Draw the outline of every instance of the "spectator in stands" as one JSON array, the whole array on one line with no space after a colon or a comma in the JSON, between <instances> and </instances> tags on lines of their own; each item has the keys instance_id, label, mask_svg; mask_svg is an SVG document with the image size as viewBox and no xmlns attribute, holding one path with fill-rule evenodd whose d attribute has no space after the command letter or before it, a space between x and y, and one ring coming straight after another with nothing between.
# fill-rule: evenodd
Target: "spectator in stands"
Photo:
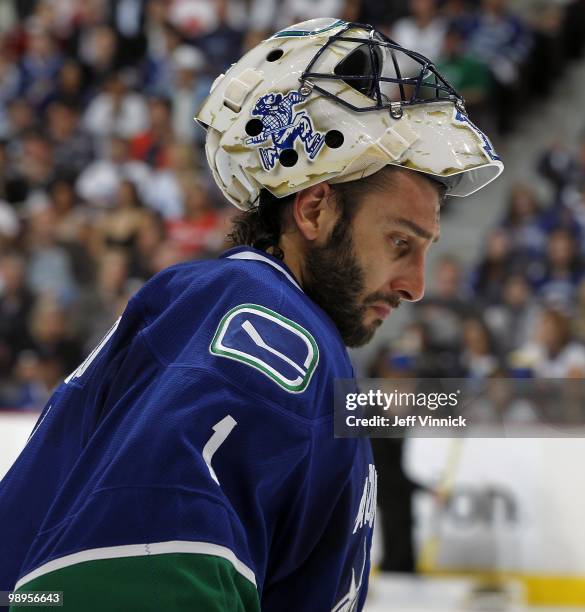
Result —
<instances>
[{"instance_id":1,"label":"spectator in stands","mask_svg":"<svg viewBox=\"0 0 585 612\"><path fill-rule=\"evenodd\" d=\"M461 361L467 377L478 379L484 379L494 374L500 365L496 347L492 336L484 321L480 318L469 318L463 322L462 349Z\"/></svg>"},{"instance_id":2,"label":"spectator in stands","mask_svg":"<svg viewBox=\"0 0 585 612\"><path fill-rule=\"evenodd\" d=\"M204 56L195 48L184 45L174 51L172 57L172 77L171 90L173 113L173 129L178 141L191 143L196 141L203 142L203 131L197 128L193 121L193 117L207 96L211 86L211 81L202 75L203 68L205 64Z\"/></svg>"},{"instance_id":3,"label":"spectator in stands","mask_svg":"<svg viewBox=\"0 0 585 612\"><path fill-rule=\"evenodd\" d=\"M184 44L184 40L180 32L168 22L162 20L161 24L157 23L154 31L157 35L154 41L150 42L145 60L142 65L142 78L146 91L153 95L160 96L169 96L174 78L173 53Z\"/></svg>"},{"instance_id":4,"label":"spectator in stands","mask_svg":"<svg viewBox=\"0 0 585 612\"><path fill-rule=\"evenodd\" d=\"M36 0L30 17L26 20L25 25L28 36L32 32L46 32L51 34L57 47L60 47L60 41L57 35L57 24L56 5L63 3L63 0Z\"/></svg>"},{"instance_id":5,"label":"spectator in stands","mask_svg":"<svg viewBox=\"0 0 585 612\"><path fill-rule=\"evenodd\" d=\"M438 13L436 0L409 0L409 16L399 19L392 28L391 37L400 44L409 49L415 49L423 55L434 61L438 59L443 47L446 30L446 24L444 18ZM408 63L404 61L400 66L401 70L406 74L410 73L413 69L415 63Z\"/></svg>"},{"instance_id":6,"label":"spectator in stands","mask_svg":"<svg viewBox=\"0 0 585 612\"><path fill-rule=\"evenodd\" d=\"M203 51L209 62L209 66L215 66L217 70L226 71L231 64L235 62L240 55L244 40L244 30L248 24L247 3L240 0L219 0L214 3L216 14L213 28L207 32L196 35L194 40L198 47ZM287 0L283 0L279 7L279 14L286 11ZM304 0L295 0L295 7L301 4ZM258 4L258 0L254 0L250 8L254 11L254 4ZM266 6L270 0L263 0L262 5ZM332 0L321 0L321 5ZM319 18L324 14L320 11Z\"/></svg>"},{"instance_id":7,"label":"spectator in stands","mask_svg":"<svg viewBox=\"0 0 585 612\"><path fill-rule=\"evenodd\" d=\"M103 0L83 0L76 5L76 21L80 26L81 33L91 30L94 25L101 24L106 24L108 21L108 4Z\"/></svg>"},{"instance_id":8,"label":"spectator in stands","mask_svg":"<svg viewBox=\"0 0 585 612\"><path fill-rule=\"evenodd\" d=\"M185 213L181 218L168 220L167 225L167 234L169 239L176 244L182 255L186 259L217 254L224 245L223 227L217 211L211 206L209 197L201 183L195 180L191 180L184 185Z\"/></svg>"},{"instance_id":9,"label":"spectator in stands","mask_svg":"<svg viewBox=\"0 0 585 612\"><path fill-rule=\"evenodd\" d=\"M449 29L457 29L461 34L465 40L473 27L474 13L478 3L477 1L461 0L444 0L442 4L442 13L449 25Z\"/></svg>"},{"instance_id":10,"label":"spectator in stands","mask_svg":"<svg viewBox=\"0 0 585 612\"><path fill-rule=\"evenodd\" d=\"M16 409L40 411L50 396L51 389L44 382L43 364L38 354L31 349L21 351L18 355L12 378L0 386L0 407L5 407L13 410Z\"/></svg>"},{"instance_id":11,"label":"spectator in stands","mask_svg":"<svg viewBox=\"0 0 585 612\"><path fill-rule=\"evenodd\" d=\"M540 224L541 207L535 192L528 184L517 183L511 186L509 201L501 225L506 230L510 243L510 247L515 253L528 255L542 253L545 247L546 237Z\"/></svg>"},{"instance_id":12,"label":"spectator in stands","mask_svg":"<svg viewBox=\"0 0 585 612\"><path fill-rule=\"evenodd\" d=\"M561 199L562 205L574 220L578 229L575 233L577 237L585 236L585 182L579 184L567 185L563 191ZM581 255L585 255L585 244L581 244Z\"/></svg>"},{"instance_id":13,"label":"spectator in stands","mask_svg":"<svg viewBox=\"0 0 585 612\"><path fill-rule=\"evenodd\" d=\"M572 178L572 182L576 184L581 184L585 183L585 130L581 135L577 153L576 162L577 162L576 167L575 174Z\"/></svg>"},{"instance_id":14,"label":"spectator in stands","mask_svg":"<svg viewBox=\"0 0 585 612\"><path fill-rule=\"evenodd\" d=\"M49 102L57 101L78 112L88 103L88 94L86 80L81 64L74 59L68 58L64 62L59 72L55 88Z\"/></svg>"},{"instance_id":15,"label":"spectator in stands","mask_svg":"<svg viewBox=\"0 0 585 612\"><path fill-rule=\"evenodd\" d=\"M13 29L16 23L17 17L17 12L15 6L16 2L4 2L0 4L0 37Z\"/></svg>"},{"instance_id":16,"label":"spectator in stands","mask_svg":"<svg viewBox=\"0 0 585 612\"><path fill-rule=\"evenodd\" d=\"M585 48L585 0L570 0L566 5L563 23L563 39L568 56L572 59L578 58L582 55Z\"/></svg>"},{"instance_id":17,"label":"spectator in stands","mask_svg":"<svg viewBox=\"0 0 585 612\"><path fill-rule=\"evenodd\" d=\"M136 65L144 56L146 49L146 38L144 30L146 15L146 0L108 0L108 12L110 21L116 32L118 37L120 53L119 52L118 61L121 66L130 65Z\"/></svg>"},{"instance_id":18,"label":"spectator in stands","mask_svg":"<svg viewBox=\"0 0 585 612\"><path fill-rule=\"evenodd\" d=\"M549 235L556 230L562 229L569 233L579 242L581 235L581 228L575 215L572 205L572 199L575 194L574 188L568 185L564 190L561 198L551 206L543 210L540 221L541 226L544 232Z\"/></svg>"},{"instance_id":19,"label":"spectator in stands","mask_svg":"<svg viewBox=\"0 0 585 612\"><path fill-rule=\"evenodd\" d=\"M473 425L481 424L494 425L504 424L513 425L526 425L538 423L538 413L535 406L520 392L522 388L517 389L511 381L509 372L501 368L492 372L485 386L485 393L474 400L466 414Z\"/></svg>"},{"instance_id":20,"label":"spectator in stands","mask_svg":"<svg viewBox=\"0 0 585 612\"><path fill-rule=\"evenodd\" d=\"M417 308L416 320L423 325L423 337L427 355L418 366L426 372L440 372L444 375L456 376L461 373L459 358L462 338L461 333L461 325L463 320L474 313L472 302L468 299L467 290L463 281L463 271L461 263L451 255L447 254L441 257L437 262L432 276L433 282L424 300Z\"/></svg>"},{"instance_id":21,"label":"spectator in stands","mask_svg":"<svg viewBox=\"0 0 585 612\"><path fill-rule=\"evenodd\" d=\"M521 70L528 57L532 43L530 32L524 22L508 8L509 0L481 0L481 10L476 13L475 18L470 24L470 29L467 35L469 53L489 67L497 87L493 101L498 107L499 128L502 133L508 133L513 126L515 101L518 96Z\"/></svg>"},{"instance_id":22,"label":"spectator in stands","mask_svg":"<svg viewBox=\"0 0 585 612\"><path fill-rule=\"evenodd\" d=\"M50 297L44 296L36 302L31 314L30 328L31 334L31 348L40 358L44 367L44 381L49 391L61 380L78 366L82 359L83 352L80 344L74 337L68 313L59 303Z\"/></svg>"},{"instance_id":23,"label":"spectator in stands","mask_svg":"<svg viewBox=\"0 0 585 612\"><path fill-rule=\"evenodd\" d=\"M562 28L563 24L563 7L556 3L534 3L530 17L533 39L533 46L527 68L530 91L542 98L551 94L554 85L564 73L565 63L565 53Z\"/></svg>"},{"instance_id":24,"label":"spectator in stands","mask_svg":"<svg viewBox=\"0 0 585 612\"><path fill-rule=\"evenodd\" d=\"M127 250L113 247L104 249L98 261L98 267L96 277L96 283L82 292L75 308L73 320L73 326L79 338L83 338L84 344L84 352L87 353L96 346L115 320L120 316L128 301L133 287L129 277L129 254Z\"/></svg>"},{"instance_id":25,"label":"spectator in stands","mask_svg":"<svg viewBox=\"0 0 585 612\"><path fill-rule=\"evenodd\" d=\"M147 129L148 123L147 106L142 96L130 90L128 82L130 75L119 72L114 72L107 77L102 91L92 100L84 114L83 121L85 128L101 143L106 142L113 134L130 138Z\"/></svg>"},{"instance_id":26,"label":"spectator in stands","mask_svg":"<svg viewBox=\"0 0 585 612\"><path fill-rule=\"evenodd\" d=\"M6 137L9 132L9 127L8 106L9 102L17 96L19 88L19 72L12 59L6 50L1 50L0 55L0 138Z\"/></svg>"},{"instance_id":27,"label":"spectator in stands","mask_svg":"<svg viewBox=\"0 0 585 612\"><path fill-rule=\"evenodd\" d=\"M167 7L167 13L169 21L186 37L193 38L207 34L214 30L218 24L218 3L214 0L170 0ZM225 4L225 0L221 0L221 4Z\"/></svg>"},{"instance_id":28,"label":"spectator in stands","mask_svg":"<svg viewBox=\"0 0 585 612\"><path fill-rule=\"evenodd\" d=\"M390 35L392 26L398 19L408 15L408 10L409 0L395 0L392 2L379 2L376 0L356 0L346 4L346 13L351 13L347 16L352 20L360 23L375 24L378 29Z\"/></svg>"},{"instance_id":29,"label":"spectator in stands","mask_svg":"<svg viewBox=\"0 0 585 612\"><path fill-rule=\"evenodd\" d=\"M576 292L576 300L573 324L573 329L576 339L585 344L585 281L581 281Z\"/></svg>"},{"instance_id":30,"label":"spectator in stands","mask_svg":"<svg viewBox=\"0 0 585 612\"><path fill-rule=\"evenodd\" d=\"M562 191L569 185L578 180L579 170L580 165L576 157L566 144L566 139L559 138L552 143L540 156L537 163L537 170L551 185L555 190L558 199Z\"/></svg>"},{"instance_id":31,"label":"spectator in stands","mask_svg":"<svg viewBox=\"0 0 585 612\"><path fill-rule=\"evenodd\" d=\"M0 199L0 253L7 252L14 247L20 232L20 222L14 207L5 200ZM3 186L0 182L0 194Z\"/></svg>"},{"instance_id":32,"label":"spectator in stands","mask_svg":"<svg viewBox=\"0 0 585 612\"><path fill-rule=\"evenodd\" d=\"M104 24L98 23L92 27L81 31L81 38L79 42L79 56L84 65L89 78L88 79L94 92L98 90L105 85L109 77L120 67L118 60L119 55L118 50L118 39L114 29Z\"/></svg>"},{"instance_id":33,"label":"spectator in stands","mask_svg":"<svg viewBox=\"0 0 585 612\"><path fill-rule=\"evenodd\" d=\"M502 293L502 302L489 305L485 310L484 319L490 331L495 338L498 349L505 355L527 342L539 311L531 286L525 276L521 274L511 274L504 282Z\"/></svg>"},{"instance_id":34,"label":"spectator in stands","mask_svg":"<svg viewBox=\"0 0 585 612\"><path fill-rule=\"evenodd\" d=\"M487 304L500 302L503 283L508 274L513 272L511 247L508 232L501 228L496 228L489 233L486 240L485 252L480 262L472 274L472 284L475 294Z\"/></svg>"},{"instance_id":35,"label":"spectator in stands","mask_svg":"<svg viewBox=\"0 0 585 612\"><path fill-rule=\"evenodd\" d=\"M135 242L139 228L144 219L151 213L144 207L136 185L131 180L122 180L118 188L113 208L107 211L98 221L96 225L94 251L97 261L106 248L120 248L129 253Z\"/></svg>"},{"instance_id":36,"label":"spectator in stands","mask_svg":"<svg viewBox=\"0 0 585 612\"><path fill-rule=\"evenodd\" d=\"M75 281L72 261L69 253L57 240L57 216L45 194L39 193L27 203L28 213L26 239L29 257L28 264L28 283L34 294L38 296L48 296L59 303L70 304L77 294L77 287Z\"/></svg>"},{"instance_id":37,"label":"spectator in stands","mask_svg":"<svg viewBox=\"0 0 585 612\"><path fill-rule=\"evenodd\" d=\"M443 44L437 64L438 69L464 98L468 112L473 121L483 127L490 119L490 111L489 106L492 89L492 80L488 68L465 50L463 37L459 28L453 25L445 33Z\"/></svg>"},{"instance_id":38,"label":"spectator in stands","mask_svg":"<svg viewBox=\"0 0 585 612\"><path fill-rule=\"evenodd\" d=\"M196 165L196 157L194 148L190 145L177 142L169 147L167 167L157 169L152 175L149 185L148 192L145 196L145 200L148 206L159 213L165 219L180 218L184 213L184 204L185 194L183 186L191 181Z\"/></svg>"},{"instance_id":39,"label":"spectator in stands","mask_svg":"<svg viewBox=\"0 0 585 612\"><path fill-rule=\"evenodd\" d=\"M131 139L130 143L131 157L146 163L153 168L162 168L168 166L169 147L173 139L173 130L171 119L172 103L168 98L160 97L151 97L148 102L148 129L138 134Z\"/></svg>"},{"instance_id":40,"label":"spectator in stands","mask_svg":"<svg viewBox=\"0 0 585 612\"><path fill-rule=\"evenodd\" d=\"M583 277L584 273L583 261L579 255L573 235L565 229L559 228L550 234L547 246L547 264L544 276L537 286L539 294L545 302L551 305L556 305L560 308L568 309L574 300L576 287Z\"/></svg>"},{"instance_id":41,"label":"spectator in stands","mask_svg":"<svg viewBox=\"0 0 585 612\"><path fill-rule=\"evenodd\" d=\"M17 354L29 344L28 335L28 318L34 303L34 298L27 285L26 278L26 262L23 256L16 252L8 252L0 257L0 373L0 380L10 373L16 361Z\"/></svg>"},{"instance_id":42,"label":"spectator in stands","mask_svg":"<svg viewBox=\"0 0 585 612\"><path fill-rule=\"evenodd\" d=\"M431 292L429 297L447 303L454 304L466 299L467 288L464 286L463 277L462 264L456 257L450 254L447 254L440 257L436 265L433 281L433 284L430 289Z\"/></svg>"},{"instance_id":43,"label":"spectator in stands","mask_svg":"<svg viewBox=\"0 0 585 612\"><path fill-rule=\"evenodd\" d=\"M149 189L149 183L151 172L147 164L130 158L129 144L126 138L115 136L109 140L107 156L100 156L82 172L76 183L76 190L79 196L95 207L108 208L113 202L121 181L127 179L145 191Z\"/></svg>"},{"instance_id":44,"label":"spectator in stands","mask_svg":"<svg viewBox=\"0 0 585 612\"><path fill-rule=\"evenodd\" d=\"M518 71L527 57L531 46L530 34L526 25L509 7L509 0L481 0L481 11L476 12L474 21L470 25L471 29L468 35L469 51L489 65L497 82L504 84L512 84L518 80Z\"/></svg>"},{"instance_id":45,"label":"spectator in stands","mask_svg":"<svg viewBox=\"0 0 585 612\"><path fill-rule=\"evenodd\" d=\"M275 20L275 29L281 29L289 26L292 24L302 22L310 19L319 18L324 16L333 17L342 17L351 1L345 0L327 0L317 3L311 0L285 0L281 2L271 0L267 6L271 7L276 13L272 16Z\"/></svg>"},{"instance_id":46,"label":"spectator in stands","mask_svg":"<svg viewBox=\"0 0 585 612\"><path fill-rule=\"evenodd\" d=\"M9 147L13 155L16 155L22 145L22 137L37 127L37 119L33 107L25 97L15 97L8 104L8 113L7 140L9 143Z\"/></svg>"},{"instance_id":47,"label":"spectator in stands","mask_svg":"<svg viewBox=\"0 0 585 612\"><path fill-rule=\"evenodd\" d=\"M55 215L56 225L55 229L57 242L68 252L75 281L78 286L88 286L94 279L94 273L93 269L95 264L91 256L88 245L91 244L93 229L91 216L87 208L81 204L75 191L73 183L66 177L57 177L55 181L50 185L47 193L50 205Z\"/></svg>"},{"instance_id":48,"label":"spectator in stands","mask_svg":"<svg viewBox=\"0 0 585 612\"><path fill-rule=\"evenodd\" d=\"M39 131L33 129L22 135L20 153L16 161L18 174L26 181L29 193L35 190L45 190L53 179L55 174L54 152L48 139Z\"/></svg>"},{"instance_id":49,"label":"spectator in stands","mask_svg":"<svg viewBox=\"0 0 585 612\"><path fill-rule=\"evenodd\" d=\"M14 162L13 155L10 154L9 148L9 144L0 140L0 197L1 207L4 211L3 218L5 220L15 214L16 207L26 198L28 191L28 186L24 178L20 174Z\"/></svg>"},{"instance_id":50,"label":"spectator in stands","mask_svg":"<svg viewBox=\"0 0 585 612\"><path fill-rule=\"evenodd\" d=\"M152 258L151 263L153 274L155 274L163 270L168 267L184 261L182 254L177 245L170 240L167 240L159 244Z\"/></svg>"},{"instance_id":51,"label":"spectator in stands","mask_svg":"<svg viewBox=\"0 0 585 612\"><path fill-rule=\"evenodd\" d=\"M451 345L446 345L442 339L443 344L432 338L429 329L429 325L420 320L414 320L406 325L393 347L392 363L393 367L407 368L413 371L416 377L423 378L458 377L463 376L463 372L459 362L459 352L453 349Z\"/></svg>"},{"instance_id":52,"label":"spectator in stands","mask_svg":"<svg viewBox=\"0 0 585 612\"><path fill-rule=\"evenodd\" d=\"M541 315L536 326L534 340L521 347L519 352L524 362L530 364L535 376L545 378L585 377L585 347L580 343L574 340L571 334L571 324L568 316L555 309L545 309Z\"/></svg>"},{"instance_id":53,"label":"spectator in stands","mask_svg":"<svg viewBox=\"0 0 585 612\"><path fill-rule=\"evenodd\" d=\"M93 160L94 154L93 143L89 134L81 128L79 114L76 108L56 100L50 104L47 111L47 133L53 152L54 171L56 175L67 176L75 180L84 168Z\"/></svg>"},{"instance_id":54,"label":"spectator in stands","mask_svg":"<svg viewBox=\"0 0 585 612\"><path fill-rule=\"evenodd\" d=\"M27 49L19 64L20 76L20 94L26 96L27 100L32 104L36 111L43 111L45 104L53 93L57 76L62 65L63 59L50 32L33 30L29 32Z\"/></svg>"},{"instance_id":55,"label":"spectator in stands","mask_svg":"<svg viewBox=\"0 0 585 612\"><path fill-rule=\"evenodd\" d=\"M76 55L77 49L78 28L84 23L83 18L83 9L84 5L90 5L96 1L92 0L85 2L78 0L37 0L32 20L35 24L35 26L51 32L54 36L60 49L64 55L71 56Z\"/></svg>"},{"instance_id":56,"label":"spectator in stands","mask_svg":"<svg viewBox=\"0 0 585 612\"><path fill-rule=\"evenodd\" d=\"M146 281L155 273L155 258L157 257L159 246L166 242L166 226L164 221L159 214L153 213L143 219L139 226L134 244L131 251L130 266L130 276L135 279Z\"/></svg>"},{"instance_id":57,"label":"spectator in stands","mask_svg":"<svg viewBox=\"0 0 585 612\"><path fill-rule=\"evenodd\" d=\"M434 327L441 328L441 332L447 344L452 343L446 339L458 337L455 328L459 325L455 321L461 317L471 314L469 302L469 290L463 280L463 270L460 262L453 255L447 254L438 258L433 276L433 282L425 299L424 304L420 304L421 315L426 322ZM451 324L444 317L447 311L451 313Z\"/></svg>"},{"instance_id":58,"label":"spectator in stands","mask_svg":"<svg viewBox=\"0 0 585 612\"><path fill-rule=\"evenodd\" d=\"M146 60L150 57L160 57L166 55L168 52L166 37L166 30L169 25L167 21L167 8L165 4L165 0L150 0L146 3L145 10L145 17L144 30L146 41Z\"/></svg>"},{"instance_id":59,"label":"spectator in stands","mask_svg":"<svg viewBox=\"0 0 585 612\"><path fill-rule=\"evenodd\" d=\"M249 10L245 10L245 18L237 18L241 25L245 24L244 39L242 44L243 50L250 49L266 38L270 37L277 28L276 20L279 3L274 0L252 0L249 5ZM345 8L341 16L348 21L357 21L360 23L380 23L375 21L362 21L357 18L358 5L362 0L350 0L345 2ZM245 4L240 1L240 6L245 9Z\"/></svg>"}]
</instances>

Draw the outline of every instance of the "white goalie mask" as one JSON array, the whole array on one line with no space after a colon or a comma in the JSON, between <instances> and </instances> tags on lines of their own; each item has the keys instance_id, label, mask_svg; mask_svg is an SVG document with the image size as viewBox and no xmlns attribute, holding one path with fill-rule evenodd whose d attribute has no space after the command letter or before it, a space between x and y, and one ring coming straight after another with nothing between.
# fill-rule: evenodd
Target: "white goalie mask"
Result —
<instances>
[{"instance_id":1,"label":"white goalie mask","mask_svg":"<svg viewBox=\"0 0 585 612\"><path fill-rule=\"evenodd\" d=\"M502 172L503 165L487 137L467 117L463 100L426 57L403 48L369 26L325 18L304 22L281 31L259 44L216 80L196 119L207 130L206 155L215 180L226 197L240 209L248 209L257 204L260 191L265 188L277 197L284 197L321 182L338 183L369 176L390 163L426 174L443 183L449 196L466 196L484 187Z\"/></svg>"}]
</instances>

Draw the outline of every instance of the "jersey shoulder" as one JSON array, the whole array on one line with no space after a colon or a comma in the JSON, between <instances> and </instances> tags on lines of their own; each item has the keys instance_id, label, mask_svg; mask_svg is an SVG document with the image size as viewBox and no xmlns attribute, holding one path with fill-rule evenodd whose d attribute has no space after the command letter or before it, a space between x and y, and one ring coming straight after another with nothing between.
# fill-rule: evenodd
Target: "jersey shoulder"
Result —
<instances>
[{"instance_id":1,"label":"jersey shoulder","mask_svg":"<svg viewBox=\"0 0 585 612\"><path fill-rule=\"evenodd\" d=\"M164 365L206 370L224 379L234 392L244 392L311 418L332 412L333 379L353 377L353 373L346 350L334 325L324 312L305 295L284 266L270 265L263 261L222 258L218 260L179 265L164 272L153 279L136 298L141 304L146 323L143 333L151 349Z\"/></svg>"}]
</instances>

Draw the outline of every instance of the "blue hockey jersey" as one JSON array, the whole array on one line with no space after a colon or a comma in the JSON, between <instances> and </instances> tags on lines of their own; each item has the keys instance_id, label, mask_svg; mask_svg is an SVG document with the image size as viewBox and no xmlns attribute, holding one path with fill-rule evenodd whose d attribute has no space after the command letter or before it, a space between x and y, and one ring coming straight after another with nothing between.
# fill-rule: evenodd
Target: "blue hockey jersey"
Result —
<instances>
[{"instance_id":1,"label":"blue hockey jersey","mask_svg":"<svg viewBox=\"0 0 585 612\"><path fill-rule=\"evenodd\" d=\"M333 380L354 377L351 365L339 333L325 313L306 296L282 261L260 251L237 247L217 260L185 263L158 274L133 297L122 316L95 350L58 388L43 411L24 450L0 484L0 590L62 591L65 610L158 610L312 612L361 610L366 596L371 536L375 511L376 476L368 440L333 438Z\"/></svg>"}]
</instances>

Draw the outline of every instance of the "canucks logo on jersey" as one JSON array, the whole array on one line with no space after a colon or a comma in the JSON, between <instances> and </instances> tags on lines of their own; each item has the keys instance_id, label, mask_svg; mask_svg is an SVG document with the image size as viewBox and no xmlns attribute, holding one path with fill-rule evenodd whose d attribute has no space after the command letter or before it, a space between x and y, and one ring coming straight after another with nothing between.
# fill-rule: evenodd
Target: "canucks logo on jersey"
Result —
<instances>
[{"instance_id":1,"label":"canucks logo on jersey","mask_svg":"<svg viewBox=\"0 0 585 612\"><path fill-rule=\"evenodd\" d=\"M296 139L300 140L309 159L313 161L323 146L325 139L324 135L315 130L310 117L304 110L293 113L293 108L307 99L300 91L291 91L285 96L277 92L266 94L260 97L252 111L252 116L261 117L263 128L260 133L247 139L245 143L255 145L264 143L271 139L273 146L261 147L259 151L262 164L265 170L272 170L283 151L293 149Z\"/></svg>"},{"instance_id":2,"label":"canucks logo on jersey","mask_svg":"<svg viewBox=\"0 0 585 612\"><path fill-rule=\"evenodd\" d=\"M302 392L307 388L319 360L319 351L313 336L302 326L272 310L255 304L242 304L230 310L222 319L210 347L210 353L239 361L257 369L284 389L292 393Z\"/></svg>"}]
</instances>

